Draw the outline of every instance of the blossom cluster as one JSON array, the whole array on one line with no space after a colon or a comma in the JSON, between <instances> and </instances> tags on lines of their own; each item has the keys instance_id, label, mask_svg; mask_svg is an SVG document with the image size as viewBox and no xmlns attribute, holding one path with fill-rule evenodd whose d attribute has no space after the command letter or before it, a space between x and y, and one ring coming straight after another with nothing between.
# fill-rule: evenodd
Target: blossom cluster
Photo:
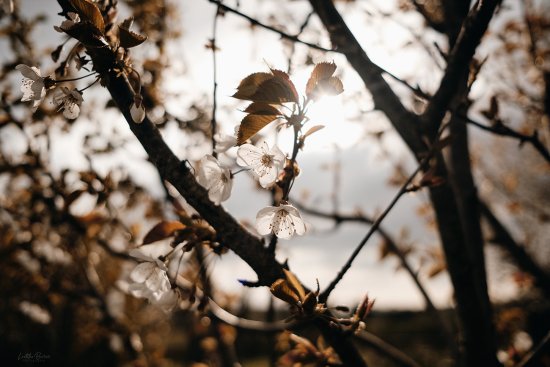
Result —
<instances>
[{"instance_id":1,"label":"blossom cluster","mask_svg":"<svg viewBox=\"0 0 550 367\"><path fill-rule=\"evenodd\" d=\"M276 183L285 165L286 157L276 144L271 147L264 140L258 147L251 144L244 144L239 147L236 154L236 164L250 171L258 181L261 187L269 189ZM305 233L305 224L300 214L296 208L286 203L282 203L278 206L269 206L260 210L256 217L256 229L260 235L273 234L282 239L290 239L294 234L301 235ZM212 155L206 155L201 159L197 175L197 180L208 192L209 199L217 205L226 200L230 197L233 181L233 176L229 168L225 167ZM215 137L217 144L216 152L224 152L236 145L237 137L218 134Z\"/></svg>"}]
</instances>

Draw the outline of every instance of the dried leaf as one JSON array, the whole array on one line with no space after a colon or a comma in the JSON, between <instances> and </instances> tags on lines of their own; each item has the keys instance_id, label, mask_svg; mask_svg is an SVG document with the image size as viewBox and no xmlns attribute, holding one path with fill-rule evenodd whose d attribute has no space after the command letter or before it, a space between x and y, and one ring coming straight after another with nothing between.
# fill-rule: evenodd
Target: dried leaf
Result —
<instances>
[{"instance_id":1,"label":"dried leaf","mask_svg":"<svg viewBox=\"0 0 550 367\"><path fill-rule=\"evenodd\" d=\"M162 221L153 227L145 236L143 240L143 245L149 244L173 236L176 231L186 228L185 225L178 221Z\"/></svg>"},{"instance_id":2,"label":"dried leaf","mask_svg":"<svg viewBox=\"0 0 550 367\"><path fill-rule=\"evenodd\" d=\"M299 304L300 300L299 296L294 292L294 290L289 287L287 280L283 279L278 279L271 285L270 290L273 295L278 298L290 304L294 305Z\"/></svg>"},{"instance_id":3,"label":"dried leaf","mask_svg":"<svg viewBox=\"0 0 550 367\"><path fill-rule=\"evenodd\" d=\"M264 102L272 104L279 104L289 102L298 102L299 99L294 86L291 81L283 77L277 76L272 76L271 78L266 80L260 84L255 93L247 99L257 102Z\"/></svg>"},{"instance_id":4,"label":"dried leaf","mask_svg":"<svg viewBox=\"0 0 550 367\"><path fill-rule=\"evenodd\" d=\"M240 125L237 136L237 145L241 145L245 143L247 139L248 139L254 135L267 125L279 117L276 115L262 115L250 114L245 116Z\"/></svg>"},{"instance_id":5,"label":"dried leaf","mask_svg":"<svg viewBox=\"0 0 550 367\"><path fill-rule=\"evenodd\" d=\"M304 140L307 136L308 136L318 131L322 130L325 126L323 125L316 125L312 127L303 135Z\"/></svg>"},{"instance_id":6,"label":"dried leaf","mask_svg":"<svg viewBox=\"0 0 550 367\"><path fill-rule=\"evenodd\" d=\"M105 31L105 25L102 14L97 6L93 3L89 1L85 0L70 0L71 5L76 9L78 14L85 20L90 22L103 34Z\"/></svg>"},{"instance_id":7,"label":"dried leaf","mask_svg":"<svg viewBox=\"0 0 550 367\"><path fill-rule=\"evenodd\" d=\"M325 80L331 77L334 73L336 69L336 64L333 62L330 63L326 62L323 62L316 64L315 68L314 68L306 85L306 94L308 98L312 98L315 90L317 86L320 81Z\"/></svg>"},{"instance_id":8,"label":"dried leaf","mask_svg":"<svg viewBox=\"0 0 550 367\"><path fill-rule=\"evenodd\" d=\"M318 94L333 96L340 95L343 91L343 85L341 81L338 77L330 77L330 78L323 80L319 82L314 90L313 94L314 96Z\"/></svg>"},{"instance_id":9,"label":"dried leaf","mask_svg":"<svg viewBox=\"0 0 550 367\"><path fill-rule=\"evenodd\" d=\"M269 79L273 78L273 75L268 73L262 72L257 72L259 73L254 73L248 76L242 80L237 88L237 91L232 97L239 99L249 100L251 96L255 93L260 85L265 81Z\"/></svg>"},{"instance_id":10,"label":"dried leaf","mask_svg":"<svg viewBox=\"0 0 550 367\"><path fill-rule=\"evenodd\" d=\"M126 49L131 48L137 46L141 44L147 40L147 36L141 35L131 31L127 28L119 25L119 37L120 45Z\"/></svg>"},{"instance_id":11,"label":"dried leaf","mask_svg":"<svg viewBox=\"0 0 550 367\"><path fill-rule=\"evenodd\" d=\"M306 296L305 291L304 289L299 281L293 273L285 269L283 269L284 272L289 285L299 296L302 301L304 300Z\"/></svg>"},{"instance_id":12,"label":"dried leaf","mask_svg":"<svg viewBox=\"0 0 550 367\"><path fill-rule=\"evenodd\" d=\"M310 292L304 297L302 304L302 308L306 314L313 314L318 303L317 298L314 293Z\"/></svg>"},{"instance_id":13,"label":"dried leaf","mask_svg":"<svg viewBox=\"0 0 550 367\"><path fill-rule=\"evenodd\" d=\"M282 115L282 113L275 107L269 104L261 102L253 102L243 111L250 114L261 115Z\"/></svg>"}]
</instances>

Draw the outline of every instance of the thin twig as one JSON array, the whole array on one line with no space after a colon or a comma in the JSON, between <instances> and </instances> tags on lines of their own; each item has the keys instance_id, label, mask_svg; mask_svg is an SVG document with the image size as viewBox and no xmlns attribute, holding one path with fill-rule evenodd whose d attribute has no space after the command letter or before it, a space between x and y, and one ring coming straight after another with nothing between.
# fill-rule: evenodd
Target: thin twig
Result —
<instances>
[{"instance_id":1,"label":"thin twig","mask_svg":"<svg viewBox=\"0 0 550 367\"><path fill-rule=\"evenodd\" d=\"M219 0L207 0L210 2L218 5L218 7L228 12L233 13L249 21L253 25L269 30L278 34L283 38L298 43L305 45L309 47L320 51L329 52L336 52L341 53L341 51L325 48L319 45L312 43L307 42L300 39L296 36L286 33L276 28L263 23L254 18L247 15L243 13L238 10L221 3Z\"/></svg>"},{"instance_id":2,"label":"thin twig","mask_svg":"<svg viewBox=\"0 0 550 367\"><path fill-rule=\"evenodd\" d=\"M346 53L346 49L331 49L323 47L317 44L304 41L299 38L301 32L296 35L292 35L274 27L268 25L259 21L258 20L243 13L238 10L221 3L219 0L207 0L210 2L218 5L223 10L237 15L247 20L252 24L273 32L290 41L304 45L316 50L326 52L332 52L342 54ZM400 78L376 64L372 63L379 71L389 76L412 91L418 96L424 99L428 99L430 96L417 87L414 87L402 79Z\"/></svg>"},{"instance_id":3,"label":"thin twig","mask_svg":"<svg viewBox=\"0 0 550 367\"><path fill-rule=\"evenodd\" d=\"M403 185L386 208L374 222L365 236L355 249L345 264L334 279L324 291L319 295L319 301L325 303L331 293L349 269L353 262L367 242L378 229L381 223L393 208L398 201L404 194L408 192L409 185L419 172L423 169L428 157L426 157L418 166Z\"/></svg>"},{"instance_id":4,"label":"thin twig","mask_svg":"<svg viewBox=\"0 0 550 367\"><path fill-rule=\"evenodd\" d=\"M540 154L547 162L550 162L550 152L545 146L539 138L536 129L533 134L529 135L520 133L508 127L501 122L498 123L492 126L488 126L481 123L475 121L468 117L459 116L460 119L481 129L486 131L491 132L497 135L511 137L519 140L520 144L521 145L527 142L531 144Z\"/></svg>"},{"instance_id":5,"label":"thin twig","mask_svg":"<svg viewBox=\"0 0 550 367\"><path fill-rule=\"evenodd\" d=\"M536 365L531 365L531 362L536 362L535 358L536 358L544 351L544 347L548 345L550 342L550 330L543 339L528 353L527 353L524 357L515 367L523 367L534 366Z\"/></svg>"},{"instance_id":6,"label":"thin twig","mask_svg":"<svg viewBox=\"0 0 550 367\"><path fill-rule=\"evenodd\" d=\"M390 249L398 258L402 266L407 272L424 298L426 309L436 317L442 328L442 332L447 340L448 345L455 353L458 352L454 335L449 326L445 321L439 311L434 304L420 280L417 274L407 260L406 256L401 250L393 238L379 225L376 230L386 243ZM372 226L376 221L364 215L343 215L337 212L331 213L327 213L307 207L294 201L294 205L303 212L312 215L333 220L338 224L345 222L357 222L366 224Z\"/></svg>"},{"instance_id":7,"label":"thin twig","mask_svg":"<svg viewBox=\"0 0 550 367\"><path fill-rule=\"evenodd\" d=\"M217 43L216 39L217 31L217 26L218 18L220 14L220 8L218 5L213 21L212 35L211 44L212 51L213 73L213 101L212 106L211 129L212 155L217 158L217 153L215 150L216 146L216 142L214 137L216 133L217 125L216 115L217 107L217 64L216 56L217 50Z\"/></svg>"}]
</instances>

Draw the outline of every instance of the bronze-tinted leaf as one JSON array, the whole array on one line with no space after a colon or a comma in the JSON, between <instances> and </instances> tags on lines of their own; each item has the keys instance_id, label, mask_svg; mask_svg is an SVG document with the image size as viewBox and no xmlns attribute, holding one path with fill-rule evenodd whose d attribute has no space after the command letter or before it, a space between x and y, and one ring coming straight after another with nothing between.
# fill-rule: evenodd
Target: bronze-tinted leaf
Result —
<instances>
[{"instance_id":1,"label":"bronze-tinted leaf","mask_svg":"<svg viewBox=\"0 0 550 367\"><path fill-rule=\"evenodd\" d=\"M272 77L262 82L258 87L253 95L248 98L249 100L257 102L263 102L271 104L279 104L289 102L298 102L298 96L293 84L289 80L279 76L272 76Z\"/></svg>"},{"instance_id":2,"label":"bronze-tinted leaf","mask_svg":"<svg viewBox=\"0 0 550 367\"><path fill-rule=\"evenodd\" d=\"M341 80L337 77L331 77L320 81L314 90L313 95L318 93L331 96L334 96L342 93L344 89Z\"/></svg>"},{"instance_id":3,"label":"bronze-tinted leaf","mask_svg":"<svg viewBox=\"0 0 550 367\"><path fill-rule=\"evenodd\" d=\"M269 104L261 102L253 102L243 111L250 114L261 115L282 115L282 113L275 107Z\"/></svg>"},{"instance_id":4,"label":"bronze-tinted leaf","mask_svg":"<svg viewBox=\"0 0 550 367\"><path fill-rule=\"evenodd\" d=\"M278 279L271 285L270 290L273 295L278 298L292 305L296 305L300 302L300 298L288 284L287 280L283 279Z\"/></svg>"},{"instance_id":5,"label":"bronze-tinted leaf","mask_svg":"<svg viewBox=\"0 0 550 367\"><path fill-rule=\"evenodd\" d=\"M70 0L71 5L76 9L78 14L85 20L87 20L93 24L101 33L105 33L105 26L104 22L103 17L98 7L93 3L89 1L85 0Z\"/></svg>"},{"instance_id":6,"label":"bronze-tinted leaf","mask_svg":"<svg viewBox=\"0 0 550 367\"><path fill-rule=\"evenodd\" d=\"M102 32L92 23L87 21L75 23L70 29L64 29L64 32L76 39L86 46L89 47L103 47L109 44L106 41Z\"/></svg>"},{"instance_id":7,"label":"bronze-tinted leaf","mask_svg":"<svg viewBox=\"0 0 550 367\"><path fill-rule=\"evenodd\" d=\"M143 241L143 245L151 243L164 239L171 237L176 231L184 229L186 226L178 221L162 221L153 227L145 236Z\"/></svg>"},{"instance_id":8,"label":"bronze-tinted leaf","mask_svg":"<svg viewBox=\"0 0 550 367\"><path fill-rule=\"evenodd\" d=\"M303 136L304 139L308 136L324 128L326 126L322 125L316 125L308 129L308 130Z\"/></svg>"},{"instance_id":9,"label":"bronze-tinted leaf","mask_svg":"<svg viewBox=\"0 0 550 367\"><path fill-rule=\"evenodd\" d=\"M262 72L257 72L259 73L254 73L248 76L242 80L237 88L237 91L232 97L239 99L250 100L250 97L255 94L259 86L264 82L269 79L273 78L273 75L268 73Z\"/></svg>"},{"instance_id":10,"label":"bronze-tinted leaf","mask_svg":"<svg viewBox=\"0 0 550 367\"><path fill-rule=\"evenodd\" d=\"M254 135L267 125L279 117L276 115L262 115L250 114L245 116L240 125L237 136L237 145L241 145L245 143L247 139L248 139Z\"/></svg>"},{"instance_id":11,"label":"bronze-tinted leaf","mask_svg":"<svg viewBox=\"0 0 550 367\"><path fill-rule=\"evenodd\" d=\"M306 314L313 314L318 303L317 298L314 293L310 292L305 296L305 297L302 303L302 308Z\"/></svg>"},{"instance_id":12,"label":"bronze-tinted leaf","mask_svg":"<svg viewBox=\"0 0 550 367\"><path fill-rule=\"evenodd\" d=\"M277 78L281 79L281 81L287 85L293 96L293 102L298 102L299 98L299 97L298 93L294 84L290 79L289 75L285 72L277 69L270 69L273 75Z\"/></svg>"},{"instance_id":13,"label":"bronze-tinted leaf","mask_svg":"<svg viewBox=\"0 0 550 367\"><path fill-rule=\"evenodd\" d=\"M336 64L333 62L330 63L326 62L321 62L316 65L311 74L306 86L306 94L308 98L312 98L312 96L317 85L320 81L325 80L331 77L334 73L336 69Z\"/></svg>"},{"instance_id":14,"label":"bronze-tinted leaf","mask_svg":"<svg viewBox=\"0 0 550 367\"><path fill-rule=\"evenodd\" d=\"M143 43L147 38L147 36L141 35L131 31L127 28L119 25L119 36L120 46L125 48L129 48L137 46Z\"/></svg>"},{"instance_id":15,"label":"bronze-tinted leaf","mask_svg":"<svg viewBox=\"0 0 550 367\"><path fill-rule=\"evenodd\" d=\"M302 301L304 300L306 296L305 291L303 287L295 275L291 272L285 269L283 269L289 285L299 296Z\"/></svg>"}]
</instances>

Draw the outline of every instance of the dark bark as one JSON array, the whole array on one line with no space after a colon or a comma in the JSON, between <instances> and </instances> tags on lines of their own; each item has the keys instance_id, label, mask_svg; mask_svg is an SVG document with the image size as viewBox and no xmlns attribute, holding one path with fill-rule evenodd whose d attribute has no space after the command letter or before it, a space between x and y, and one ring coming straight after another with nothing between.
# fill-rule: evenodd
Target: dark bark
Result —
<instances>
[{"instance_id":1,"label":"dark bark","mask_svg":"<svg viewBox=\"0 0 550 367\"><path fill-rule=\"evenodd\" d=\"M444 184L430 189L430 195L436 215L438 227L457 301L457 311L459 316L464 348L463 364L470 366L491 366L498 365L495 355L494 340L492 336L492 321L487 312L488 296L479 282L485 283L485 278L479 279L480 272L478 264L483 261L483 256L472 259L467 243L469 239L461 219L458 200L448 180L447 169L440 156L437 162L436 175L446 180ZM374 67L330 0L309 0L329 33L332 41L337 49L341 49L360 76L373 96L376 108L381 109L388 117L417 159L427 152L418 129L418 118L405 109L401 102ZM435 137L443 117L454 98L462 91L469 64L480 39L486 28L498 1L485 1L469 17L460 39L451 56L451 61L435 98L430 101L424 120L429 122L431 138Z\"/></svg>"},{"instance_id":2,"label":"dark bark","mask_svg":"<svg viewBox=\"0 0 550 367\"><path fill-rule=\"evenodd\" d=\"M534 279L535 284L546 296L550 297L550 274L539 266L527 252L524 247L516 242L508 231L485 203L480 202L480 210L483 217L487 222L491 228L493 234L490 242L491 242L503 248L512 258L521 270L532 275Z\"/></svg>"},{"instance_id":3,"label":"dark bark","mask_svg":"<svg viewBox=\"0 0 550 367\"><path fill-rule=\"evenodd\" d=\"M468 257L468 262L471 267L469 275L473 278L473 286L476 293L469 296L477 299L475 307L467 312L478 314L474 317L482 320L474 334L469 336L470 340L465 342L475 343L476 355L467 356L468 365L477 360L483 360L489 366L498 364L494 353L496 349L495 340L495 333L492 321L492 311L487 289L485 264L484 259L484 242L481 230L479 204L476 188L471 170L469 154L467 126L455 118L450 125L451 134L450 157L449 161L451 169L450 176L451 185L457 201L457 207L464 236L464 250Z\"/></svg>"}]
</instances>

